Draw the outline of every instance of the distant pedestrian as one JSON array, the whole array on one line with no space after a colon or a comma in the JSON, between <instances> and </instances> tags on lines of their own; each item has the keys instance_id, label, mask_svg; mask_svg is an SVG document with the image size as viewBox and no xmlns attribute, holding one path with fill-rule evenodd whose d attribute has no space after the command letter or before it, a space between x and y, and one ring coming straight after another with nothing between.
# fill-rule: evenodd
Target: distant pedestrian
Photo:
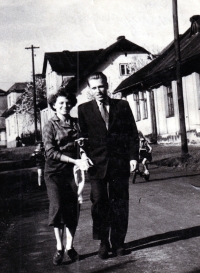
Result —
<instances>
[{"instance_id":1,"label":"distant pedestrian","mask_svg":"<svg viewBox=\"0 0 200 273\"><path fill-rule=\"evenodd\" d=\"M146 137L142 136L138 139L140 139L139 158L139 161L142 163L144 172L145 175L149 175L148 165L147 162L151 162L152 160L152 148L148 142L145 138Z\"/></svg>"},{"instance_id":2,"label":"distant pedestrian","mask_svg":"<svg viewBox=\"0 0 200 273\"><path fill-rule=\"evenodd\" d=\"M42 141L40 141L36 143L36 148L32 154L31 156L35 159L36 167L37 167L38 177L38 185L41 186L44 181L44 170L45 158L45 154L44 145Z\"/></svg>"},{"instance_id":3,"label":"distant pedestrian","mask_svg":"<svg viewBox=\"0 0 200 273\"><path fill-rule=\"evenodd\" d=\"M140 131L139 134L139 163L143 164L142 165L142 171L140 171L140 168L138 163L138 167L133 175L133 183L135 183L136 176L137 174L141 176L147 181L149 180L150 174L148 166L148 162L151 162L152 160L152 148L149 143Z\"/></svg>"},{"instance_id":4,"label":"distant pedestrian","mask_svg":"<svg viewBox=\"0 0 200 273\"><path fill-rule=\"evenodd\" d=\"M51 96L48 103L55 112L55 114L48 122L45 126L43 132L43 138L46 156L45 169L45 180L50 204L49 209L49 225L54 227L54 231L56 240L56 245L57 249L53 257L53 265L61 265L64 255L65 250L72 261L75 261L80 257L73 246L73 242L76 229L78 222L80 207L78 200L77 187L74 180L73 167L75 166L79 169L85 169L86 160L78 159L76 143L77 135L77 119L70 117L70 111L77 101L75 95L71 93L64 88L60 88L56 94ZM66 226L66 249L63 244L64 226Z\"/></svg>"},{"instance_id":5,"label":"distant pedestrian","mask_svg":"<svg viewBox=\"0 0 200 273\"><path fill-rule=\"evenodd\" d=\"M21 147L22 146L22 142L20 137L18 135L16 138L16 147Z\"/></svg>"}]
</instances>

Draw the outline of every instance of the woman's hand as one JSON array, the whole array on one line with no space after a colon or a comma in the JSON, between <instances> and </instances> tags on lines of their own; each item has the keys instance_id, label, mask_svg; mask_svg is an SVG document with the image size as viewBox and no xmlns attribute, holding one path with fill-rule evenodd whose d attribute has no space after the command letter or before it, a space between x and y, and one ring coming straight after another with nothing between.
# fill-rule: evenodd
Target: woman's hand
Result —
<instances>
[{"instance_id":1,"label":"woman's hand","mask_svg":"<svg viewBox=\"0 0 200 273\"><path fill-rule=\"evenodd\" d=\"M80 170L87 171L91 165L92 165L94 164L90 164L93 162L90 163L91 159L90 161L87 159L77 159L75 160L75 164L78 168L79 167Z\"/></svg>"}]
</instances>

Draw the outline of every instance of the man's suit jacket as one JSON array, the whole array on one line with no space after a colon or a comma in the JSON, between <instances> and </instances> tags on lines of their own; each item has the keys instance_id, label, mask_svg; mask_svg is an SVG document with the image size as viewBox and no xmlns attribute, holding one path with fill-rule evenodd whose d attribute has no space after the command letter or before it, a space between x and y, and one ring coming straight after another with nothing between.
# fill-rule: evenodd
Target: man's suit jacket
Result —
<instances>
[{"instance_id":1,"label":"man's suit jacket","mask_svg":"<svg viewBox=\"0 0 200 273\"><path fill-rule=\"evenodd\" d=\"M94 164L94 167L89 169L89 174L92 179L101 179L105 177L109 163L109 168L111 168L112 174L119 177L128 177L130 174L130 160L133 159L138 160L138 149L139 151L138 133L134 118L128 102L123 100L109 99L110 104L109 117L109 126L107 131L107 129L98 107L97 102L94 100L83 104L78 107L78 114L81 136L89 139L89 144L88 155Z\"/></svg>"}]
</instances>

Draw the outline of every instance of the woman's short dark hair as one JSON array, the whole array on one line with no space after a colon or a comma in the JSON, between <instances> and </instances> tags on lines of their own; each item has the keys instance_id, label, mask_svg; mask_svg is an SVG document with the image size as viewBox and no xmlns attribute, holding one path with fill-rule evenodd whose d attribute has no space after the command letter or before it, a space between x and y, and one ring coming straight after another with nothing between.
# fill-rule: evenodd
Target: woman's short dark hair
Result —
<instances>
[{"instance_id":1,"label":"woman's short dark hair","mask_svg":"<svg viewBox=\"0 0 200 273\"><path fill-rule=\"evenodd\" d=\"M57 93L54 94L49 97L48 102L48 103L53 111L55 111L54 105L56 102L57 98L61 96L66 98L71 104L73 108L76 105L77 101L75 94L68 91L67 87L60 87L57 92Z\"/></svg>"}]
</instances>

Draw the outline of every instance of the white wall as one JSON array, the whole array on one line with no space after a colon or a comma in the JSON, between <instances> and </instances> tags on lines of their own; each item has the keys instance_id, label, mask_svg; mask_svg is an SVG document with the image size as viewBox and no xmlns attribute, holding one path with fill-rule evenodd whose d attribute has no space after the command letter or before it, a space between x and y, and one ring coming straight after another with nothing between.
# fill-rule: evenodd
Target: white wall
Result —
<instances>
[{"instance_id":1,"label":"white wall","mask_svg":"<svg viewBox=\"0 0 200 273\"><path fill-rule=\"evenodd\" d=\"M7 146L8 148L15 147L16 147L16 137L19 136L21 137L21 133L22 134L34 132L34 124L27 125L25 121L26 117L24 115L20 114L13 113L13 114L6 118L5 120L6 128ZM27 118L28 120L28 115Z\"/></svg>"},{"instance_id":2,"label":"white wall","mask_svg":"<svg viewBox=\"0 0 200 273\"><path fill-rule=\"evenodd\" d=\"M198 83L199 76L196 72L192 74L183 78L183 90L184 98L185 110L186 126L186 130L188 131L196 129L200 129L200 119L199 100L199 96L200 90L199 81Z\"/></svg>"},{"instance_id":3,"label":"white wall","mask_svg":"<svg viewBox=\"0 0 200 273\"><path fill-rule=\"evenodd\" d=\"M145 54L137 54L129 53L126 55L121 53L117 53L114 55L110 56L104 64L99 67L98 71L102 71L107 77L109 86L109 91L112 95L112 93L119 84L130 75L124 76L120 75L120 64L125 63L132 63L139 66L148 62L147 56L149 55ZM73 116L77 116L77 106L87 101L89 101L88 94L89 90L88 86L85 85L81 87L80 92L77 97L78 102L76 107L72 110Z\"/></svg>"},{"instance_id":4,"label":"white wall","mask_svg":"<svg viewBox=\"0 0 200 273\"><path fill-rule=\"evenodd\" d=\"M179 115L178 98L176 81L173 81L172 84L173 100L174 104L174 117L167 117L167 98L165 89L164 85L154 90L155 107L157 124L157 131L160 138L160 142L173 142L175 141L180 142L180 126ZM200 137L197 135L200 131L200 79L199 74L195 73L182 78L183 86L184 109L185 111L185 120L187 135L190 143L200 143Z\"/></svg>"},{"instance_id":5,"label":"white wall","mask_svg":"<svg viewBox=\"0 0 200 273\"><path fill-rule=\"evenodd\" d=\"M2 146L6 146L7 141L6 140L6 129L4 129L0 131L0 148Z\"/></svg>"},{"instance_id":6,"label":"white wall","mask_svg":"<svg viewBox=\"0 0 200 273\"><path fill-rule=\"evenodd\" d=\"M148 135L152 134L152 124L150 108L150 96L149 92L146 91L147 101L147 107L148 117L146 118L144 117L143 104L144 102L141 100L139 100L140 110L141 115L141 119L137 121L136 122L137 127L139 131L140 131L144 134L142 135ZM134 101L133 94L127 96L127 101L128 101L134 116L134 117L136 121L136 102ZM139 98L141 98L140 92L139 92Z\"/></svg>"},{"instance_id":7,"label":"white wall","mask_svg":"<svg viewBox=\"0 0 200 273\"><path fill-rule=\"evenodd\" d=\"M46 86L47 94L47 98L51 95L57 92L58 88L61 86L62 82L62 75L58 75L56 72L52 71L52 69L49 63L50 62L47 62L46 77Z\"/></svg>"}]
</instances>

